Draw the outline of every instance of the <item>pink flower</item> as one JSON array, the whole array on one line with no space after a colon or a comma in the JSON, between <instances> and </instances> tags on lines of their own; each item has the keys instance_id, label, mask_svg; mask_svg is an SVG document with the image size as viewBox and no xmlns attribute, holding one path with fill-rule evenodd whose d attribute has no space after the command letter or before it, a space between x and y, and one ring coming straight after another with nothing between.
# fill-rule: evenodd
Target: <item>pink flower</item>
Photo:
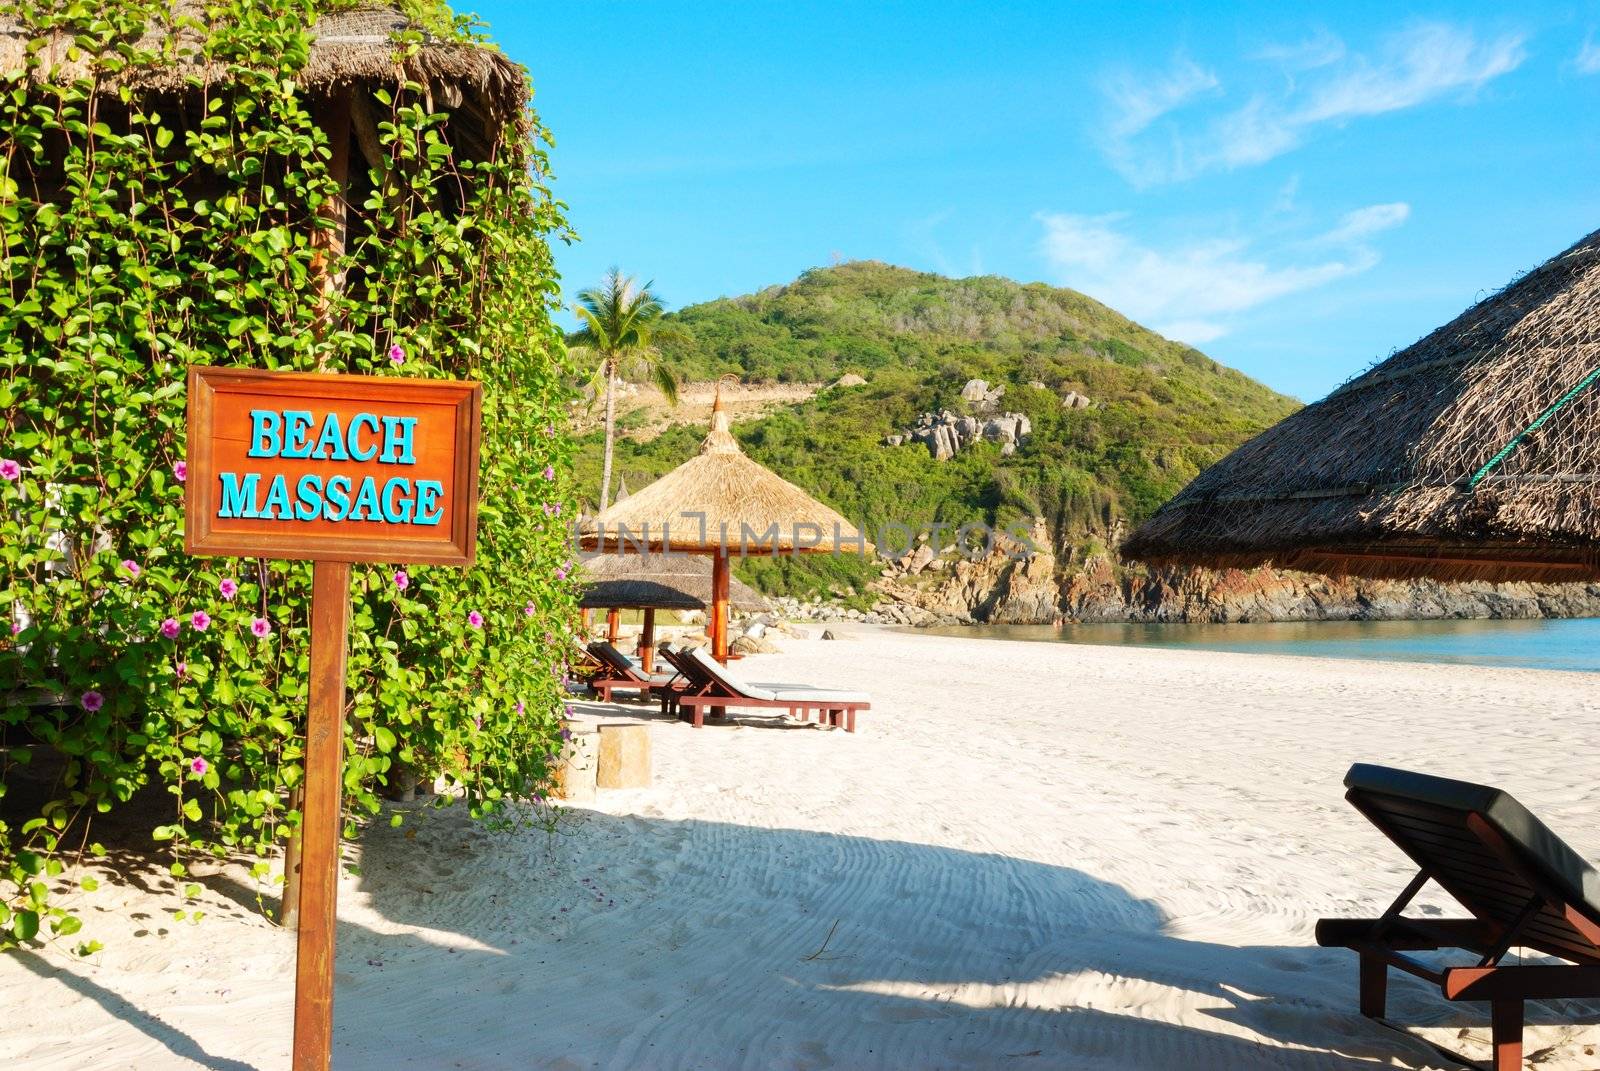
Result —
<instances>
[{"instance_id":1,"label":"pink flower","mask_svg":"<svg viewBox=\"0 0 1600 1071\"><path fill-rule=\"evenodd\" d=\"M523 715L525 710L525 705L523 701L519 700L516 704L515 709L516 714L519 716Z\"/></svg>"},{"instance_id":2,"label":"pink flower","mask_svg":"<svg viewBox=\"0 0 1600 1071\"><path fill-rule=\"evenodd\" d=\"M556 570L556 579L565 581L568 575L568 566L564 564Z\"/></svg>"},{"instance_id":3,"label":"pink flower","mask_svg":"<svg viewBox=\"0 0 1600 1071\"><path fill-rule=\"evenodd\" d=\"M554 512L554 508L553 504L547 502L543 504L543 510L546 516L551 516Z\"/></svg>"},{"instance_id":4,"label":"pink flower","mask_svg":"<svg viewBox=\"0 0 1600 1071\"><path fill-rule=\"evenodd\" d=\"M219 592L225 600L231 601L236 597L238 590L238 585L236 581L230 578L226 578L219 582Z\"/></svg>"},{"instance_id":5,"label":"pink flower","mask_svg":"<svg viewBox=\"0 0 1600 1071\"><path fill-rule=\"evenodd\" d=\"M484 619L481 613L476 610L471 610L467 616L467 620L470 626L474 628L482 628L484 623Z\"/></svg>"},{"instance_id":6,"label":"pink flower","mask_svg":"<svg viewBox=\"0 0 1600 1071\"><path fill-rule=\"evenodd\" d=\"M172 467L173 474L176 480L180 483L185 483L187 476L187 461L179 460Z\"/></svg>"},{"instance_id":7,"label":"pink flower","mask_svg":"<svg viewBox=\"0 0 1600 1071\"><path fill-rule=\"evenodd\" d=\"M188 674L187 662L178 662L175 667L175 673L178 679L182 680L186 678Z\"/></svg>"},{"instance_id":8,"label":"pink flower","mask_svg":"<svg viewBox=\"0 0 1600 1071\"><path fill-rule=\"evenodd\" d=\"M403 569L394 573L393 578L393 582L398 589L405 590L409 584L409 576Z\"/></svg>"},{"instance_id":9,"label":"pink flower","mask_svg":"<svg viewBox=\"0 0 1600 1071\"><path fill-rule=\"evenodd\" d=\"M388 351L388 355L389 359L393 365L397 366L403 363L405 359L405 351L399 343L393 343Z\"/></svg>"},{"instance_id":10,"label":"pink flower","mask_svg":"<svg viewBox=\"0 0 1600 1071\"><path fill-rule=\"evenodd\" d=\"M104 696L96 690L88 690L80 696L80 704L85 711L95 712L101 709L104 703Z\"/></svg>"},{"instance_id":11,"label":"pink flower","mask_svg":"<svg viewBox=\"0 0 1600 1071\"><path fill-rule=\"evenodd\" d=\"M573 734L569 728L563 727L560 732L562 740L570 742L573 738Z\"/></svg>"},{"instance_id":12,"label":"pink flower","mask_svg":"<svg viewBox=\"0 0 1600 1071\"><path fill-rule=\"evenodd\" d=\"M189 767L192 773L198 776L204 775L210 766L203 757L197 756L189 761Z\"/></svg>"},{"instance_id":13,"label":"pink flower","mask_svg":"<svg viewBox=\"0 0 1600 1071\"><path fill-rule=\"evenodd\" d=\"M160 632L163 637L169 640L173 640L177 639L181 631L181 627L178 621L174 618L169 617L162 622L160 628Z\"/></svg>"},{"instance_id":14,"label":"pink flower","mask_svg":"<svg viewBox=\"0 0 1600 1071\"><path fill-rule=\"evenodd\" d=\"M534 616L536 612L535 606L532 602L528 602L523 609L525 616L530 617Z\"/></svg>"},{"instance_id":15,"label":"pink flower","mask_svg":"<svg viewBox=\"0 0 1600 1071\"><path fill-rule=\"evenodd\" d=\"M561 516L562 507L561 503L556 503L554 507L554 516Z\"/></svg>"},{"instance_id":16,"label":"pink flower","mask_svg":"<svg viewBox=\"0 0 1600 1071\"><path fill-rule=\"evenodd\" d=\"M272 633L272 628L269 620L264 617L253 617L250 627L252 634L258 638L264 638Z\"/></svg>"},{"instance_id":17,"label":"pink flower","mask_svg":"<svg viewBox=\"0 0 1600 1071\"><path fill-rule=\"evenodd\" d=\"M555 471L552 465L547 465L543 472L544 477L547 481L551 481L555 479Z\"/></svg>"},{"instance_id":18,"label":"pink flower","mask_svg":"<svg viewBox=\"0 0 1600 1071\"><path fill-rule=\"evenodd\" d=\"M0 478L9 481L19 481L21 470L19 463L11 459L0 459Z\"/></svg>"},{"instance_id":19,"label":"pink flower","mask_svg":"<svg viewBox=\"0 0 1600 1071\"><path fill-rule=\"evenodd\" d=\"M203 609L195 612L191 615L190 622L192 628L196 631L203 632L207 630L211 622L211 618Z\"/></svg>"},{"instance_id":20,"label":"pink flower","mask_svg":"<svg viewBox=\"0 0 1600 1071\"><path fill-rule=\"evenodd\" d=\"M23 629L23 625L18 621L13 621L11 624L11 634L14 636L19 634Z\"/></svg>"},{"instance_id":21,"label":"pink flower","mask_svg":"<svg viewBox=\"0 0 1600 1071\"><path fill-rule=\"evenodd\" d=\"M136 579L142 574L142 568L135 560L124 560L120 563L122 569L129 573L132 579Z\"/></svg>"}]
</instances>

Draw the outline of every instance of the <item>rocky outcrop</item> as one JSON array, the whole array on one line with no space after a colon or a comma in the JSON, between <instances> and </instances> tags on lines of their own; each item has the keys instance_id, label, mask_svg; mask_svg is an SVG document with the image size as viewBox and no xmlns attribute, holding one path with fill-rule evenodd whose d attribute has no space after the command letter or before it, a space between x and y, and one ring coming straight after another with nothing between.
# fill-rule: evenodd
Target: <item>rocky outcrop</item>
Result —
<instances>
[{"instance_id":1,"label":"rocky outcrop","mask_svg":"<svg viewBox=\"0 0 1600 1071\"><path fill-rule=\"evenodd\" d=\"M903 435L891 435L885 441L890 445L922 443L936 460L947 460L975 442L988 441L1000 443L1002 455L1008 455L1027 443L1032 434L1031 423L1026 415L1019 413L1005 413L985 418L959 415L946 409L935 413L922 413L911 430Z\"/></svg>"},{"instance_id":2,"label":"rocky outcrop","mask_svg":"<svg viewBox=\"0 0 1600 1071\"><path fill-rule=\"evenodd\" d=\"M937 619L1012 624L1044 624L1064 622L1124 622L1227 623L1274 621L1577 617L1600 615L1600 585L1464 584L1336 578L1277 569L1230 570L1124 567L1101 555L1074 567L1060 568L1043 525L1036 523L1030 551L1000 536L990 554L974 559L957 556L953 547L935 555L925 544L892 564L875 587L882 601L874 610L882 615L887 606L907 606Z\"/></svg>"},{"instance_id":3,"label":"rocky outcrop","mask_svg":"<svg viewBox=\"0 0 1600 1071\"><path fill-rule=\"evenodd\" d=\"M997 408L1000 400L1006 389L1003 384L991 388L986 381L979 379L971 379L964 385L960 394L962 399L970 403L980 412L991 411Z\"/></svg>"}]
</instances>

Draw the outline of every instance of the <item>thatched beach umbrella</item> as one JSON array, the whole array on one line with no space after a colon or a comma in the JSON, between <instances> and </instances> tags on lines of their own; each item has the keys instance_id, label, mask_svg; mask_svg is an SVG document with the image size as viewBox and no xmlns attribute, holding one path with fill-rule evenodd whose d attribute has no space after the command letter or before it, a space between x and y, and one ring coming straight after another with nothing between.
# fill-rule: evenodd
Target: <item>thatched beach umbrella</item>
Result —
<instances>
[{"instance_id":1,"label":"thatched beach umbrella","mask_svg":"<svg viewBox=\"0 0 1600 1071\"><path fill-rule=\"evenodd\" d=\"M616 609L642 609L644 617L638 650L646 672L653 668L655 610L707 610L713 602L713 565L705 556L644 554L633 555L597 554L582 556L580 564L586 586L579 605L584 609L608 609L608 639L615 644L617 637L614 624ZM732 609L756 613L770 611L770 604L757 592L736 578L729 578L729 604Z\"/></svg>"},{"instance_id":2,"label":"thatched beach umbrella","mask_svg":"<svg viewBox=\"0 0 1600 1071\"><path fill-rule=\"evenodd\" d=\"M835 511L746 456L731 433L719 392L713 406L711 429L694 458L583 524L579 539L584 549L626 553L663 552L709 555L713 564L710 632L714 657L726 661L730 555L765 556L807 553L870 553L872 548L859 531Z\"/></svg>"},{"instance_id":3,"label":"thatched beach umbrella","mask_svg":"<svg viewBox=\"0 0 1600 1071\"><path fill-rule=\"evenodd\" d=\"M1122 548L1124 556L1149 562L1245 568L1265 564L1327 573L1399 578L1553 581L1590 580L1600 575L1600 232L1596 232L1428 336L1258 436L1206 471L1132 534Z\"/></svg>"}]
</instances>

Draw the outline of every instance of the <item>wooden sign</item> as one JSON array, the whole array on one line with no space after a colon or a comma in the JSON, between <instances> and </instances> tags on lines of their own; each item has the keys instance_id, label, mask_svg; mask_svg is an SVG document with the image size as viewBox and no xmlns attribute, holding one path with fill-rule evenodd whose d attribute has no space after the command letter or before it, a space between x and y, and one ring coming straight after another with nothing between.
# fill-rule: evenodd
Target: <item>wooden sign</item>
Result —
<instances>
[{"instance_id":1,"label":"wooden sign","mask_svg":"<svg viewBox=\"0 0 1600 1071\"><path fill-rule=\"evenodd\" d=\"M366 561L466 565L474 559L476 526L476 482L482 387L476 383L194 367L189 370L189 433L185 547L190 554L349 562Z\"/></svg>"},{"instance_id":2,"label":"wooden sign","mask_svg":"<svg viewBox=\"0 0 1600 1071\"><path fill-rule=\"evenodd\" d=\"M308 711L303 786L293 1059L295 1071L327 1071L331 1052L334 945L341 817L346 658L350 612L350 563L366 561L468 565L475 555L481 387L476 383L190 367L185 545L189 554L313 560Z\"/></svg>"}]
</instances>

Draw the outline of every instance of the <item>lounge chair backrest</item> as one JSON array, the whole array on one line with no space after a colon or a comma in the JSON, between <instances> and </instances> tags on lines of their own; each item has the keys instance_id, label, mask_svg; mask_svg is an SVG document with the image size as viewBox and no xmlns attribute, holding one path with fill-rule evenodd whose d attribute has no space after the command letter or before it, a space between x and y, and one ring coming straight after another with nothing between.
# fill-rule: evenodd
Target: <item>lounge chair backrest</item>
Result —
<instances>
[{"instance_id":1,"label":"lounge chair backrest","mask_svg":"<svg viewBox=\"0 0 1600 1071\"><path fill-rule=\"evenodd\" d=\"M1476 916L1508 928L1518 926L1516 944L1582 962L1600 963L1600 874L1508 793L1490 787L1385 767L1357 763L1346 776L1347 799L1451 895ZM1544 901L1535 914L1523 917L1536 895Z\"/></svg>"},{"instance_id":2,"label":"lounge chair backrest","mask_svg":"<svg viewBox=\"0 0 1600 1071\"><path fill-rule=\"evenodd\" d=\"M601 640L590 643L589 650L612 670L623 675L624 679L640 679L642 676L632 662L609 642Z\"/></svg>"},{"instance_id":3,"label":"lounge chair backrest","mask_svg":"<svg viewBox=\"0 0 1600 1071\"><path fill-rule=\"evenodd\" d=\"M728 670L703 649L696 648L689 651L688 656L715 682L730 694L744 696L750 698L770 701L776 699L776 693L771 690L749 684Z\"/></svg>"}]
</instances>

